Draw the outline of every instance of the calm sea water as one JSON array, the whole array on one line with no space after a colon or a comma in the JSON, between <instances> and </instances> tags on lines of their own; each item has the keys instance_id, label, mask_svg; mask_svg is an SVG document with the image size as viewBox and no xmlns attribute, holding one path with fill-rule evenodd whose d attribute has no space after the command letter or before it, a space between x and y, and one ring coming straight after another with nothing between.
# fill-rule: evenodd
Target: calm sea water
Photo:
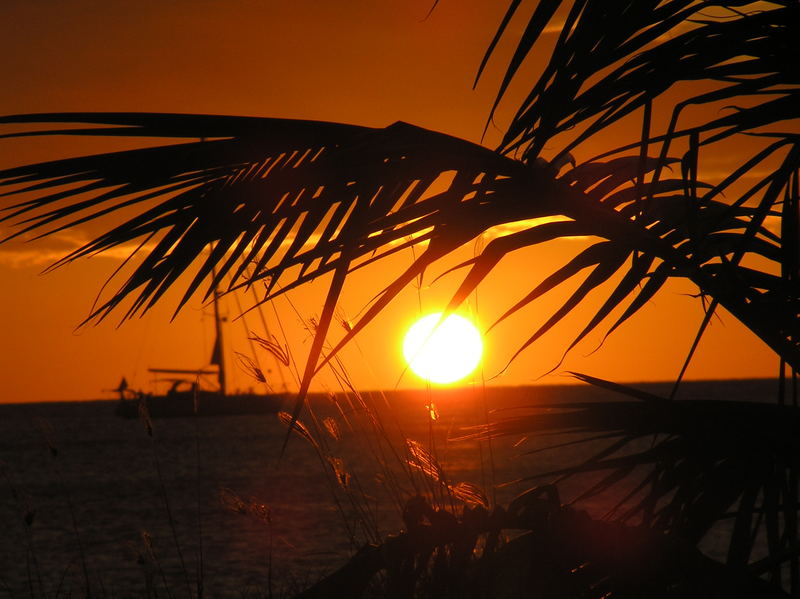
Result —
<instances>
[{"instance_id":1,"label":"calm sea water","mask_svg":"<svg viewBox=\"0 0 800 599\"><path fill-rule=\"evenodd\" d=\"M336 483L324 475L319 454L305 439L293 437L282 459L277 459L287 428L273 415L157 420L151 437L141 422L116 418L113 401L0 406L0 580L0 597L65 596L85 587L84 576L101 597L142 597L152 588L161 596L189 597L200 578L207 597L266 596L270 584L276 593L300 589L343 563L353 551L342 516L352 511L347 504L337 506L331 489ZM391 398L392 425L401 427L403 434L432 449L450 481L475 483L492 496L492 486L576 460L587 448L576 447L548 453L524 454L529 445L514 446L519 438L497 441L491 448L474 442L448 442L460 428L485 421L484 396L461 392L431 398L423 394L398 394ZM340 441L330 436L325 454L339 458L379 523L382 534L398 528L398 509L381 491L386 482L376 475L375 458L359 444L370 431L346 431L347 406L341 410L321 399L316 411L335 417L341 429ZM536 402L581 400L608 393L588 387L540 387L491 391L486 399L489 408L507 409ZM687 383L682 393L685 398L752 399L769 396L775 385L766 381ZM497 501L505 502L526 486L497 486ZM440 417L432 423L426 405L433 401Z\"/></svg>"}]
</instances>

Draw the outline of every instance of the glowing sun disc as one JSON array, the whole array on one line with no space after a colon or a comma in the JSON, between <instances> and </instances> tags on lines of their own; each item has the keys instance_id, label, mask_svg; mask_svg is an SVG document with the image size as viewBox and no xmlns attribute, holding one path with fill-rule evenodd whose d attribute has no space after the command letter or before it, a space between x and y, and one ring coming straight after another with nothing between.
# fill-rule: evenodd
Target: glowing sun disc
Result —
<instances>
[{"instance_id":1,"label":"glowing sun disc","mask_svg":"<svg viewBox=\"0 0 800 599\"><path fill-rule=\"evenodd\" d=\"M412 371L422 378L437 384L445 384L457 381L465 377L475 369L480 361L483 347L480 333L470 321L463 317L455 314L451 315L437 327L442 313L435 313L420 318L406 333L403 344L403 354Z\"/></svg>"}]
</instances>

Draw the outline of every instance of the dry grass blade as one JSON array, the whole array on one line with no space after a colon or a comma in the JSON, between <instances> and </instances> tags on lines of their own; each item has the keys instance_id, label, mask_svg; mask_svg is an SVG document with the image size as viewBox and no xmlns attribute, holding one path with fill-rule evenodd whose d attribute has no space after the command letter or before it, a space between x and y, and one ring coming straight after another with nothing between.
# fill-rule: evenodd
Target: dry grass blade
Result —
<instances>
[{"instance_id":1,"label":"dry grass blade","mask_svg":"<svg viewBox=\"0 0 800 599\"><path fill-rule=\"evenodd\" d=\"M338 423L335 418L331 417L324 417L323 420L323 424L330 437L336 441L341 441L341 436L340 429Z\"/></svg>"},{"instance_id":2,"label":"dry grass blade","mask_svg":"<svg viewBox=\"0 0 800 599\"><path fill-rule=\"evenodd\" d=\"M277 415L282 424L286 425L289 432L293 432L297 435L305 440L314 447L317 451L321 453L321 447L305 424L301 421L293 418L291 414L281 411Z\"/></svg>"},{"instance_id":3,"label":"dry grass blade","mask_svg":"<svg viewBox=\"0 0 800 599\"><path fill-rule=\"evenodd\" d=\"M256 334L251 331L251 335L248 339L257 343L264 349L267 351L284 366L289 367L290 365L290 357L288 349L285 345L281 345L278 339L273 335L271 339L265 339Z\"/></svg>"},{"instance_id":4,"label":"dry grass blade","mask_svg":"<svg viewBox=\"0 0 800 599\"><path fill-rule=\"evenodd\" d=\"M469 505L482 507L488 509L490 504L484 493L478 486L471 483L460 482L449 487L451 494L457 499Z\"/></svg>"},{"instance_id":5,"label":"dry grass blade","mask_svg":"<svg viewBox=\"0 0 800 599\"><path fill-rule=\"evenodd\" d=\"M334 474L336 482L344 489L347 489L350 485L351 474L347 471L343 458L328 456L327 460Z\"/></svg>"},{"instance_id":6,"label":"dry grass blade","mask_svg":"<svg viewBox=\"0 0 800 599\"><path fill-rule=\"evenodd\" d=\"M224 487L219 489L219 499L221 504L229 510L243 515L247 515L267 524L271 524L271 510L267 505L254 498L244 499L232 490Z\"/></svg>"},{"instance_id":7,"label":"dry grass blade","mask_svg":"<svg viewBox=\"0 0 800 599\"><path fill-rule=\"evenodd\" d=\"M411 439L407 439L406 442L410 456L407 461L410 466L421 471L436 482L445 483L445 479L444 472L437 459L420 443Z\"/></svg>"},{"instance_id":8,"label":"dry grass blade","mask_svg":"<svg viewBox=\"0 0 800 599\"><path fill-rule=\"evenodd\" d=\"M242 368L253 378L259 382L266 383L267 381L262 370L254 360L248 356L239 352L235 352L237 360Z\"/></svg>"}]
</instances>

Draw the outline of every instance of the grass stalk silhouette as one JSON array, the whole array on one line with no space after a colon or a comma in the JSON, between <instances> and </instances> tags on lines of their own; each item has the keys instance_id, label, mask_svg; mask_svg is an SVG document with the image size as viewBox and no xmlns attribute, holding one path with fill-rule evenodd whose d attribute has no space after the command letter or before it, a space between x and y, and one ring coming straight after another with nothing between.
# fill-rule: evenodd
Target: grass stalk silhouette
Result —
<instances>
[{"instance_id":1,"label":"grass stalk silhouette","mask_svg":"<svg viewBox=\"0 0 800 599\"><path fill-rule=\"evenodd\" d=\"M24 524L25 559L28 589L31 597L35 597L36 588L41 598L45 596L43 579L34 543L32 527L36 514L34 510L25 499L20 489L13 482L5 464L0 462L0 470L19 512L22 516ZM11 595L11 590L7 582L0 575L0 583L5 589L8 595Z\"/></svg>"},{"instance_id":2,"label":"grass stalk silhouette","mask_svg":"<svg viewBox=\"0 0 800 599\"><path fill-rule=\"evenodd\" d=\"M201 478L201 460L199 426L199 421L196 409L194 415L194 440L196 475L195 493L196 503L196 526L198 547L197 554L197 563L195 581L196 598L201 599L204 595L204 579L205 573L203 551L203 526L201 514L201 506L199 482ZM189 586L188 574L184 565L184 573L186 574L187 586ZM196 385L195 390L196 397L198 388ZM181 554L181 562L183 566L183 559ZM176 540L177 543L177 536L173 535Z\"/></svg>"},{"instance_id":3,"label":"grass stalk silhouette","mask_svg":"<svg viewBox=\"0 0 800 599\"><path fill-rule=\"evenodd\" d=\"M93 596L86 554L80 532L74 506L69 489L65 483L58 461L59 451L53 438L51 426L46 420L40 420L36 423L43 441L47 444L52 466L59 489L59 495L63 497L69 513L71 526L78 552L83 579L86 598L89 599Z\"/></svg>"}]
</instances>

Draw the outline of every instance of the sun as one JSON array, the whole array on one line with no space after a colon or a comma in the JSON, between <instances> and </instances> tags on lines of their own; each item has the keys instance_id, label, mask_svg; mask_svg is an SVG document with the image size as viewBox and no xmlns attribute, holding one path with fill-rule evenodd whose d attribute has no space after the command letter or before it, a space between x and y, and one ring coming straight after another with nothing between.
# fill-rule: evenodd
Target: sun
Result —
<instances>
[{"instance_id":1,"label":"sun","mask_svg":"<svg viewBox=\"0 0 800 599\"><path fill-rule=\"evenodd\" d=\"M469 375L478 365L482 355L483 345L479 331L469 320L456 314L452 314L437 327L442 313L438 312L424 316L415 322L406 333L403 344L403 354L411 370L424 379L437 384L446 384L455 382Z\"/></svg>"}]
</instances>

